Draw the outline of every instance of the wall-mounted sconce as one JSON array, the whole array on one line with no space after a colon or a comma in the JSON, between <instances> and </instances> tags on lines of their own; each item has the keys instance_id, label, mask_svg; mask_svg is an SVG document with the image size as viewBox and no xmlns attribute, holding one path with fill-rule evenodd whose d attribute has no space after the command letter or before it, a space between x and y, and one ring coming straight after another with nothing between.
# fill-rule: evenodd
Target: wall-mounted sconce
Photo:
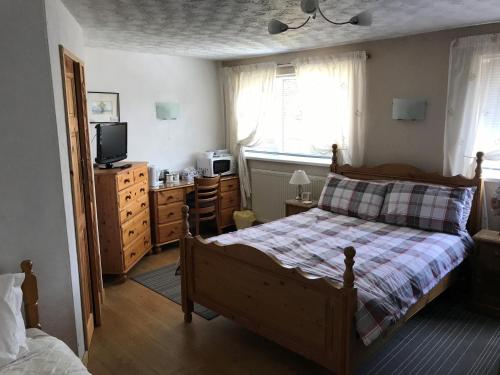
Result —
<instances>
[{"instance_id":1,"label":"wall-mounted sconce","mask_svg":"<svg viewBox=\"0 0 500 375\"><path fill-rule=\"evenodd\" d=\"M156 118L159 120L174 120L178 119L179 113L179 103L175 102L157 102L156 104L155 102L156 112Z\"/></svg>"},{"instance_id":2,"label":"wall-mounted sconce","mask_svg":"<svg viewBox=\"0 0 500 375\"><path fill-rule=\"evenodd\" d=\"M413 98L393 98L392 119L395 120L412 120L410 121L425 120L425 115L427 103L425 99Z\"/></svg>"}]
</instances>

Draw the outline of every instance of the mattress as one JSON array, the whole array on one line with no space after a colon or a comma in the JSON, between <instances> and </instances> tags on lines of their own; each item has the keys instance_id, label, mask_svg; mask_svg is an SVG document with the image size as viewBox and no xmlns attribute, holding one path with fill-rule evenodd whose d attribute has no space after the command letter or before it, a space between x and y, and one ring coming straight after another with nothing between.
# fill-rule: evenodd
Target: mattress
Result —
<instances>
[{"instance_id":1,"label":"mattress","mask_svg":"<svg viewBox=\"0 0 500 375\"><path fill-rule=\"evenodd\" d=\"M60 340L37 329L27 329L27 341L28 351L17 360L3 367L0 367L0 375L7 375L35 374L39 375L48 374L66 374L83 375L89 373L81 361L71 350L67 345Z\"/></svg>"},{"instance_id":2,"label":"mattress","mask_svg":"<svg viewBox=\"0 0 500 375\"><path fill-rule=\"evenodd\" d=\"M356 250L354 270L358 301L356 316L356 328L365 345L369 345L389 327L400 319L420 298L434 287L452 270L461 264L473 247L473 241L467 233L456 235L426 231L365 220L333 213L315 208L306 212L246 229L210 238L210 242L216 241L224 245L239 243L250 245L265 253L272 255L286 266L299 268L308 275L327 278L332 281L342 283L342 276L345 269L343 249L348 246L353 246Z\"/></svg>"}]
</instances>

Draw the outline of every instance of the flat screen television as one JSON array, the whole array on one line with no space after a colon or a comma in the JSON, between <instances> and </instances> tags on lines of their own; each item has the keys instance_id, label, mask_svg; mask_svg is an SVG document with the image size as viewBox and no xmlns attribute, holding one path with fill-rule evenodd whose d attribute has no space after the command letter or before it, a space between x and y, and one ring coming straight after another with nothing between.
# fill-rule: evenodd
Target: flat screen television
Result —
<instances>
[{"instance_id":1,"label":"flat screen television","mask_svg":"<svg viewBox=\"0 0 500 375\"><path fill-rule=\"evenodd\" d=\"M127 158L127 123L123 122L118 123L100 124L96 124L97 138L97 156L95 159L96 163L103 164L108 168L112 168L114 163L123 160Z\"/></svg>"}]
</instances>

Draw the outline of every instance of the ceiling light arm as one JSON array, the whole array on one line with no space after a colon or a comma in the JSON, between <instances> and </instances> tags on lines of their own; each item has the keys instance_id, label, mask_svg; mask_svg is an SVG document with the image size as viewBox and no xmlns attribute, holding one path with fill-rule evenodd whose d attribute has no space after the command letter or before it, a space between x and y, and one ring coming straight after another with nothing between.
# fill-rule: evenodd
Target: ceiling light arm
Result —
<instances>
[{"instance_id":1,"label":"ceiling light arm","mask_svg":"<svg viewBox=\"0 0 500 375\"><path fill-rule=\"evenodd\" d=\"M317 9L321 16L327 21L332 24L337 25L353 24L357 24L357 18L355 21L353 16L349 21L342 22L338 22L332 21L326 17L320 8L319 3L317 5ZM356 22L353 22L354 21Z\"/></svg>"},{"instance_id":2,"label":"ceiling light arm","mask_svg":"<svg viewBox=\"0 0 500 375\"><path fill-rule=\"evenodd\" d=\"M309 21L310 21L311 17L309 17L305 20L306 21L299 26L295 27L293 27L289 26L288 29L299 29L306 25Z\"/></svg>"}]
</instances>

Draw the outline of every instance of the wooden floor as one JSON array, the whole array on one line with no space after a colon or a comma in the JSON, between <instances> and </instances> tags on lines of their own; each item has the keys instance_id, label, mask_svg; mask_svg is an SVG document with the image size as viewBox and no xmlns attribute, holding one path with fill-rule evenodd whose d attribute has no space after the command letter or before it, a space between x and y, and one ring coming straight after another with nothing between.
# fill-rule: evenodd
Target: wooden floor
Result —
<instances>
[{"instance_id":1,"label":"wooden floor","mask_svg":"<svg viewBox=\"0 0 500 375\"><path fill-rule=\"evenodd\" d=\"M94 375L109 374L260 374L324 374L328 372L323 368L251 332L220 316L209 322L193 313L193 323L186 325L183 321L183 315L179 305L131 280L121 284L106 283L106 299L103 307L102 326L96 329L94 335L89 354L88 370ZM178 249L172 248L155 255L147 256L130 272L132 276L176 262L178 255Z\"/></svg>"}]
</instances>

